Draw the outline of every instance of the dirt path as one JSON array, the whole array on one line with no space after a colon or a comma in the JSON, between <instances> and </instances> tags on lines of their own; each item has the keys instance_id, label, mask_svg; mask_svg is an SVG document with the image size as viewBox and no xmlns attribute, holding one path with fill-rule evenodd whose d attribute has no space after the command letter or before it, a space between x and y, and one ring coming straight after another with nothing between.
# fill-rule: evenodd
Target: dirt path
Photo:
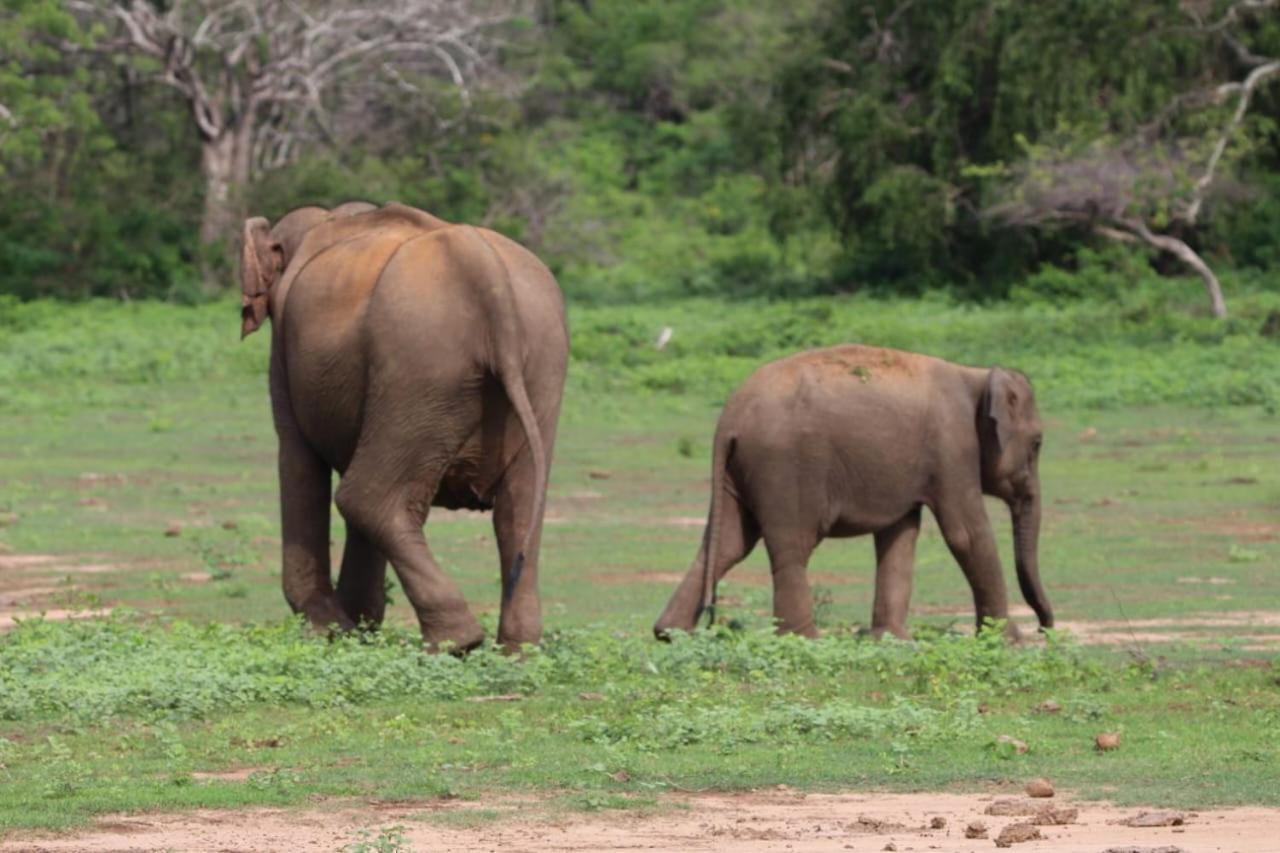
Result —
<instances>
[{"instance_id":1,"label":"dirt path","mask_svg":"<svg viewBox=\"0 0 1280 853\"><path fill-rule=\"evenodd\" d=\"M1030 818L986 815L996 798L990 795L918 794L812 794L778 791L667 796L648 812L564 813L541 801L505 798L489 802L335 803L324 809L203 810L179 814L106 817L91 829L67 835L11 837L0 843L2 853L154 851L337 851L357 840L360 829L372 829L370 840L384 827L403 825L407 849L418 851L529 851L645 850L650 851L786 851L933 851L961 853L994 850L1001 829ZM1017 801L1079 810L1074 824L1037 826L1042 838L1013 845L1018 852L1103 853L1111 848L1171 848L1194 853L1274 853L1280 833L1280 809L1242 808L1180 813L1185 825L1138 828L1118 824L1144 810L1065 800L1061 796L1049 801ZM975 820L987 826L987 838L968 839L964 830Z\"/></svg>"}]
</instances>

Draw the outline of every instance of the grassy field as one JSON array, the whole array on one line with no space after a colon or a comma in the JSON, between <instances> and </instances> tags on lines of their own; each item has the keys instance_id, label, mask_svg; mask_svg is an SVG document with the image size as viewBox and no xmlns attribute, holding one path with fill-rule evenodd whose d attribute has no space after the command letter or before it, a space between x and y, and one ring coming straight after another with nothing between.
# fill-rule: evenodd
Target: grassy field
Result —
<instances>
[{"instance_id":1,"label":"grassy field","mask_svg":"<svg viewBox=\"0 0 1280 853\"><path fill-rule=\"evenodd\" d=\"M234 306L90 305L67 307L0 303L0 612L23 620L0 641L0 828L71 825L101 811L307 801L318 795L407 798L539 789L575 808L643 807L662 791L766 785L948 789L1010 785L1041 774L1082 796L1186 806L1280 802L1280 483L1277 479L1280 343L1257 333L1278 295L1263 290L1234 298L1237 319L1225 326L1182 312L1194 285L1113 305L963 307L940 301L819 300L781 305L696 303L578 310L572 317L575 341L543 547L545 647L519 662L486 650L462 661L418 652L402 594L393 591L392 628L373 640L321 641L288 622L279 584L274 449L265 386L265 334L237 346ZM1020 649L971 635L968 589L931 523L921 539L912 620L918 643L869 643L857 631L869 619L874 557L870 540L826 542L810 565L825 639L812 643L770 635L768 568L761 552L730 574L721 596L735 625L664 646L649 639L649 626L696 551L705 507L711 433L723 398L759 362L803 346L853 339L903 346L973 363L1023 367L1036 383L1045 420L1043 576L1065 635ZM427 524L433 548L492 632L498 596L496 556L486 515L438 512ZM112 610L112 616L71 622L30 618L43 611ZM1121 750L1097 754L1094 734L1122 731ZM1007 514L991 503L1007 565L1011 565ZM651 343L664 325L676 333L661 353ZM1026 741L1025 755L996 739L1003 734Z\"/></svg>"}]
</instances>

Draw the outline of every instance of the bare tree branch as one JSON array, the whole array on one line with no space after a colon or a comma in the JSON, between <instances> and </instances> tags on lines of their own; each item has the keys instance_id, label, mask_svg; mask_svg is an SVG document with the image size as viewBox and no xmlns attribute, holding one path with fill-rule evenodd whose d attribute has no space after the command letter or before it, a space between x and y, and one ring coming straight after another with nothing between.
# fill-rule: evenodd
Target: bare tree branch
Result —
<instances>
[{"instance_id":1,"label":"bare tree branch","mask_svg":"<svg viewBox=\"0 0 1280 853\"><path fill-rule=\"evenodd\" d=\"M312 138L333 138L332 112L346 100L367 98L377 80L424 100L428 94L411 80L434 76L448 81L468 105L471 86L494 66L496 49L501 45L500 26L525 10L532 0L383 0L373 5L344 0L177 0L163 4L150 0L66 0L68 8L85 22L104 25L108 33L91 48L98 53L125 53L143 60L136 64L144 78L171 88L186 101L203 144L202 165L206 175L206 219L201 233L210 241L225 231L227 215L215 216L209 205L224 205L255 172L287 164ZM67 51L84 49L66 44Z\"/></svg>"},{"instance_id":2,"label":"bare tree branch","mask_svg":"<svg viewBox=\"0 0 1280 853\"><path fill-rule=\"evenodd\" d=\"M1244 78L1180 93L1130 139L1096 139L1084 146L1033 146L1027 161L1014 168L999 200L983 214L1017 227L1081 226L1109 239L1140 243L1173 255L1203 279L1214 317L1227 317L1227 309L1219 281L1208 264L1180 234L1196 226L1209 193L1220 183L1232 141L1239 136L1257 88L1280 75L1280 58L1260 56L1252 52L1235 29L1248 16L1280 8L1280 0L1236 0L1215 22L1204 21L1215 5L1207 0L1182 0L1181 9L1193 23L1192 31L1224 42L1240 64L1249 69ZM1212 108L1233 99L1234 106L1217 127L1179 137L1179 113Z\"/></svg>"},{"instance_id":3,"label":"bare tree branch","mask_svg":"<svg viewBox=\"0 0 1280 853\"><path fill-rule=\"evenodd\" d=\"M1213 181L1227 146L1243 121L1248 110L1255 88L1269 78L1280 73L1280 60L1273 60L1253 69L1241 84L1225 84L1218 91L1224 93L1235 91L1239 92L1237 105L1230 118L1217 137L1201 177L1196 182L1193 196L1182 217L1189 224L1195 224L1198 215L1203 203L1205 193Z\"/></svg>"}]
</instances>

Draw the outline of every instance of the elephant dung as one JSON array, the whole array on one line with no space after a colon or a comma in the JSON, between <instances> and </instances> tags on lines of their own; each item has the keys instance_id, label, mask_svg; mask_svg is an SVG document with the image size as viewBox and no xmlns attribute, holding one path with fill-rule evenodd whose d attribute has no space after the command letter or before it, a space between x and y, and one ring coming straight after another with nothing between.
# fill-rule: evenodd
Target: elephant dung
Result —
<instances>
[{"instance_id":1,"label":"elephant dung","mask_svg":"<svg viewBox=\"0 0 1280 853\"><path fill-rule=\"evenodd\" d=\"M971 821L965 828L964 833L966 838L971 839L987 838L988 830L986 824L981 821Z\"/></svg>"},{"instance_id":2,"label":"elephant dung","mask_svg":"<svg viewBox=\"0 0 1280 853\"><path fill-rule=\"evenodd\" d=\"M1011 846L1012 844L1026 842L1043 838L1038 827L1031 823L1014 823L1003 828L995 840L995 845L1002 848Z\"/></svg>"},{"instance_id":3,"label":"elephant dung","mask_svg":"<svg viewBox=\"0 0 1280 853\"><path fill-rule=\"evenodd\" d=\"M1061 808L1057 809L1045 806L1032 817L1031 822L1037 825L1064 825L1076 823L1079 813L1077 808Z\"/></svg>"},{"instance_id":4,"label":"elephant dung","mask_svg":"<svg viewBox=\"0 0 1280 853\"><path fill-rule=\"evenodd\" d=\"M1028 782L1025 788L1027 795L1034 798L1046 798L1055 796L1055 790L1052 784L1048 780L1041 778L1036 778Z\"/></svg>"},{"instance_id":5,"label":"elephant dung","mask_svg":"<svg viewBox=\"0 0 1280 853\"><path fill-rule=\"evenodd\" d=\"M1095 739L1095 746L1098 751L1109 751L1118 749L1121 743L1121 734L1118 732L1104 732L1097 735Z\"/></svg>"}]
</instances>

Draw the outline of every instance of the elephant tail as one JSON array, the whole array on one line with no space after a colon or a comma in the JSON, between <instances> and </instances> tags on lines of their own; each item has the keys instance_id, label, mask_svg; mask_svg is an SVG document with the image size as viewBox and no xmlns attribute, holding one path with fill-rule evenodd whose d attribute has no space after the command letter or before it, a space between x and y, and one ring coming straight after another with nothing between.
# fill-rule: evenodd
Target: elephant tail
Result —
<instances>
[{"instance_id":1,"label":"elephant tail","mask_svg":"<svg viewBox=\"0 0 1280 853\"><path fill-rule=\"evenodd\" d=\"M548 479L548 462L540 427L525 385L523 349L524 336L507 266L490 243L477 229L461 227L467 238L479 242L475 249L484 269L477 282L490 313L491 324L490 351L498 377L522 427L534 467L534 495L527 529L503 585L503 600L509 600L514 593L523 570L526 557L544 512Z\"/></svg>"},{"instance_id":2,"label":"elephant tail","mask_svg":"<svg viewBox=\"0 0 1280 853\"><path fill-rule=\"evenodd\" d=\"M715 621L716 597L716 583L715 570L718 552L728 463L737 437L718 432L715 439L712 464L711 499L706 532L705 560L703 567L703 591L698 615L705 611L708 615L707 628L711 627Z\"/></svg>"}]
</instances>

